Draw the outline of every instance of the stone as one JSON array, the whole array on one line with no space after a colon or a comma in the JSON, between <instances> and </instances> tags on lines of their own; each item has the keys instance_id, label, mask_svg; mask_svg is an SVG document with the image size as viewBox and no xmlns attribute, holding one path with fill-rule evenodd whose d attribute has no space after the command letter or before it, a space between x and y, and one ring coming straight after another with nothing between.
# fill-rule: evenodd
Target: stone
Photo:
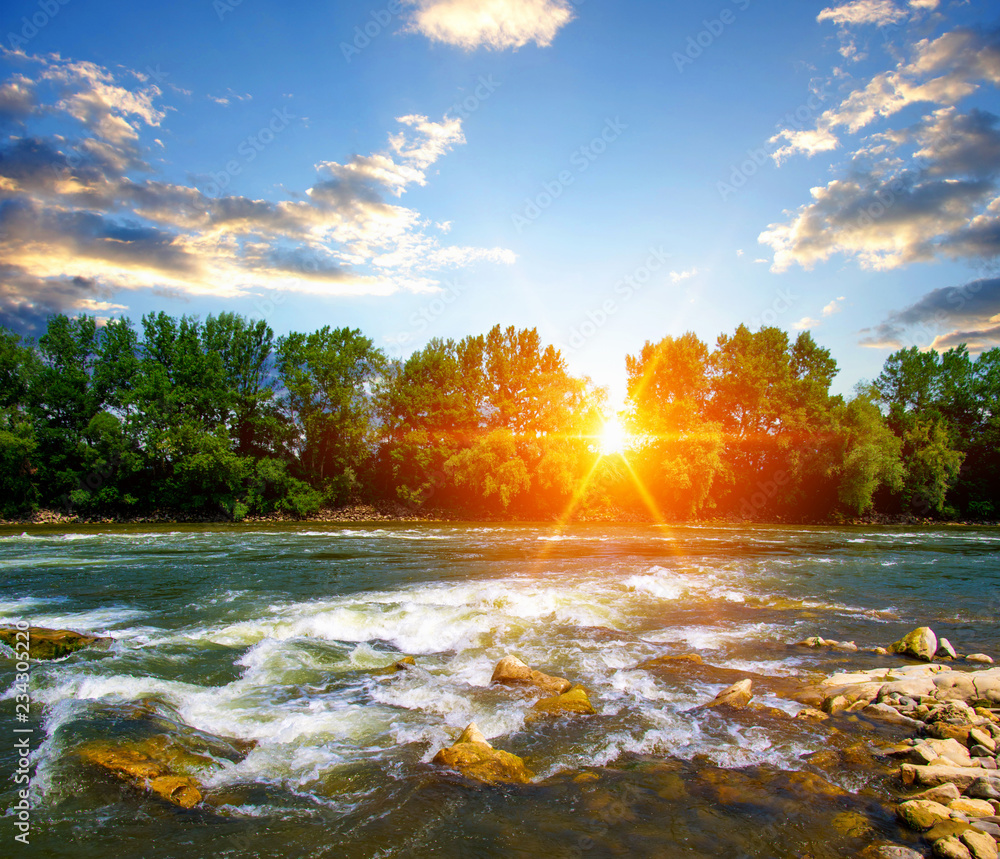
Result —
<instances>
[{"instance_id":1,"label":"stone","mask_svg":"<svg viewBox=\"0 0 1000 859\"><path fill-rule=\"evenodd\" d=\"M573 686L568 680L543 673L533 669L516 657L508 656L498 662L490 682L496 684L514 686L534 686L550 693L561 694L568 691Z\"/></svg>"},{"instance_id":2,"label":"stone","mask_svg":"<svg viewBox=\"0 0 1000 859\"><path fill-rule=\"evenodd\" d=\"M872 844L865 848L860 855L862 859L925 859L922 854L910 848L894 844Z\"/></svg>"},{"instance_id":3,"label":"stone","mask_svg":"<svg viewBox=\"0 0 1000 859\"><path fill-rule=\"evenodd\" d=\"M1000 778L992 778L988 776L975 778L965 790L965 793L972 798L987 800L1000 800Z\"/></svg>"},{"instance_id":4,"label":"stone","mask_svg":"<svg viewBox=\"0 0 1000 859\"><path fill-rule=\"evenodd\" d=\"M148 784L150 792L182 808L189 809L197 805L203 798L198 782L190 777L168 775L151 779Z\"/></svg>"},{"instance_id":5,"label":"stone","mask_svg":"<svg viewBox=\"0 0 1000 859\"><path fill-rule=\"evenodd\" d=\"M921 766L909 764L903 764L900 768L900 772L903 783L908 786L916 784L928 787L932 787L951 782L962 792L969 793L974 784L978 782L988 783L991 790L1000 785L1000 777L994 776L982 777L983 770L976 768L937 766ZM995 798L991 796L981 797L976 798Z\"/></svg>"},{"instance_id":6,"label":"stone","mask_svg":"<svg viewBox=\"0 0 1000 859\"><path fill-rule=\"evenodd\" d=\"M868 818L856 812L843 812L834 816L830 822L833 829L840 835L846 838L864 838L872 834L872 826Z\"/></svg>"},{"instance_id":7,"label":"stone","mask_svg":"<svg viewBox=\"0 0 1000 859\"><path fill-rule=\"evenodd\" d=\"M891 652L930 662L938 650L938 640L933 631L928 627L918 627L898 641L893 643L889 648Z\"/></svg>"},{"instance_id":8,"label":"stone","mask_svg":"<svg viewBox=\"0 0 1000 859\"><path fill-rule=\"evenodd\" d=\"M957 787L952 783L949 782L927 790L910 798L914 800L930 800L945 805L961 797L961 793Z\"/></svg>"},{"instance_id":9,"label":"stone","mask_svg":"<svg viewBox=\"0 0 1000 859\"><path fill-rule=\"evenodd\" d=\"M967 767L972 765L970 754L967 748L955 739L929 739L924 741L923 745L930 748L937 756L945 759L955 766Z\"/></svg>"},{"instance_id":10,"label":"stone","mask_svg":"<svg viewBox=\"0 0 1000 859\"><path fill-rule=\"evenodd\" d=\"M573 687L568 691L558 696L541 699L534 704L532 710L537 711L539 715L557 716L562 715L594 715L596 712L584 687L578 685Z\"/></svg>"},{"instance_id":11,"label":"stone","mask_svg":"<svg viewBox=\"0 0 1000 859\"><path fill-rule=\"evenodd\" d=\"M937 824L922 836L931 843L943 838L956 837L960 837L963 832L967 831L971 828L969 823L958 820L952 819L947 821L943 821Z\"/></svg>"},{"instance_id":12,"label":"stone","mask_svg":"<svg viewBox=\"0 0 1000 859\"><path fill-rule=\"evenodd\" d=\"M940 838L934 842L932 848L934 856L944 859L972 859L972 854L964 844L956 837Z\"/></svg>"},{"instance_id":13,"label":"stone","mask_svg":"<svg viewBox=\"0 0 1000 859\"><path fill-rule=\"evenodd\" d=\"M752 680L744 679L719 693L712 701L703 705L698 709L706 709L724 706L736 709L744 709L752 697Z\"/></svg>"},{"instance_id":14,"label":"stone","mask_svg":"<svg viewBox=\"0 0 1000 859\"><path fill-rule=\"evenodd\" d=\"M825 721L829 719L828 715L820 710L809 707L805 707L796 714L795 718L797 719L813 721Z\"/></svg>"},{"instance_id":15,"label":"stone","mask_svg":"<svg viewBox=\"0 0 1000 859\"><path fill-rule=\"evenodd\" d=\"M891 724L900 725L916 729L920 729L924 726L921 721L911 718L900 713L893 707L887 704L879 703L867 705L861 710L862 714L871 718Z\"/></svg>"},{"instance_id":16,"label":"stone","mask_svg":"<svg viewBox=\"0 0 1000 859\"><path fill-rule=\"evenodd\" d=\"M455 770L470 779L487 784L527 784L531 782L532 775L521 758L510 753L495 749L485 739L478 727L473 722L465 730L456 743L452 746L438 751L432 762Z\"/></svg>"},{"instance_id":17,"label":"stone","mask_svg":"<svg viewBox=\"0 0 1000 859\"><path fill-rule=\"evenodd\" d=\"M961 834L960 839L967 848L974 859L998 859L998 851L997 844L991 836L974 830L969 830Z\"/></svg>"},{"instance_id":18,"label":"stone","mask_svg":"<svg viewBox=\"0 0 1000 859\"><path fill-rule=\"evenodd\" d=\"M936 656L939 658L957 659L957 654L949 640L943 637L938 640L938 646Z\"/></svg>"},{"instance_id":19,"label":"stone","mask_svg":"<svg viewBox=\"0 0 1000 859\"><path fill-rule=\"evenodd\" d=\"M414 657L410 656L406 656L383 668L373 669L370 673L376 676L392 675L402 671L406 671L416 666L416 661Z\"/></svg>"},{"instance_id":20,"label":"stone","mask_svg":"<svg viewBox=\"0 0 1000 859\"><path fill-rule=\"evenodd\" d=\"M976 727L971 730L969 736L970 740L975 742L976 745L984 747L993 753L996 753L997 747L996 741L987 729Z\"/></svg>"},{"instance_id":21,"label":"stone","mask_svg":"<svg viewBox=\"0 0 1000 859\"><path fill-rule=\"evenodd\" d=\"M986 664L993 664L994 662L993 658L985 654L978 653L974 654L970 654L965 657L966 661L975 663Z\"/></svg>"},{"instance_id":22,"label":"stone","mask_svg":"<svg viewBox=\"0 0 1000 859\"><path fill-rule=\"evenodd\" d=\"M131 746L115 746L105 742L95 742L80 748L79 753L84 762L108 772L139 790L147 790L157 796L183 808L190 809L202 801L202 796L199 783L193 778L172 773L166 762L157 756L158 748L147 743L136 743Z\"/></svg>"},{"instance_id":23,"label":"stone","mask_svg":"<svg viewBox=\"0 0 1000 859\"><path fill-rule=\"evenodd\" d=\"M29 657L33 659L46 660L59 659L85 647L95 646L107 648L113 642L112 638L93 636L70 630L58 630L41 627L30 627L25 631L9 627L0 629L0 641L17 650L19 645L23 647L25 632L27 632Z\"/></svg>"},{"instance_id":24,"label":"stone","mask_svg":"<svg viewBox=\"0 0 1000 859\"><path fill-rule=\"evenodd\" d=\"M949 808L935 801L918 799L905 801L899 805L896 810L897 816L911 829L922 832L929 830L937 823L950 819L950 814Z\"/></svg>"},{"instance_id":25,"label":"stone","mask_svg":"<svg viewBox=\"0 0 1000 859\"><path fill-rule=\"evenodd\" d=\"M953 801L948 804L948 808L952 811L961 813L969 817L983 818L994 816L994 811L993 806L986 800L963 797Z\"/></svg>"}]
</instances>

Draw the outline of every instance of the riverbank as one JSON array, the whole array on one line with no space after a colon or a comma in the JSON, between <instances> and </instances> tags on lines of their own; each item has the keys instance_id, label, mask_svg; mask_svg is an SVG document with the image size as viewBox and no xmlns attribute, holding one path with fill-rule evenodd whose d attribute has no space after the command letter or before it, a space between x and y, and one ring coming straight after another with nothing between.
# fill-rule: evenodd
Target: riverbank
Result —
<instances>
[{"instance_id":1,"label":"riverbank","mask_svg":"<svg viewBox=\"0 0 1000 859\"><path fill-rule=\"evenodd\" d=\"M178 524L229 524L388 523L439 523L448 522L533 523L539 520L514 516L413 508L398 504L355 504L337 508L326 508L313 515L301 517L285 513L277 513L261 516L248 516L238 522L222 512L211 516L189 514L178 511L160 510L134 515L81 515L46 509L37 511L29 517L0 520L0 526L76 525L85 526L103 525ZM764 519L751 519L735 515L720 517L704 517L667 521L629 511L616 510L569 519L572 524L641 525L656 524L722 526L730 525L915 527L919 526L1000 527L1000 520L983 521L934 519L906 514L892 515L879 514L836 521L831 520L817 521L782 518Z\"/></svg>"}]
</instances>

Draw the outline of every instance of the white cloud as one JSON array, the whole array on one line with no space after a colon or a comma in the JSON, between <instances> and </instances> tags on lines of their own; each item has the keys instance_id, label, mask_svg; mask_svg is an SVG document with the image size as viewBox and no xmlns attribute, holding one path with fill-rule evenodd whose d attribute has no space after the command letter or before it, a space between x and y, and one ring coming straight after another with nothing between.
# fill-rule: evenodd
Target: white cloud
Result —
<instances>
[{"instance_id":1,"label":"white cloud","mask_svg":"<svg viewBox=\"0 0 1000 859\"><path fill-rule=\"evenodd\" d=\"M840 303L846 300L843 296L832 301L823 308L822 314L825 318L834 315L842 310Z\"/></svg>"},{"instance_id":2,"label":"white cloud","mask_svg":"<svg viewBox=\"0 0 1000 859\"><path fill-rule=\"evenodd\" d=\"M829 21L839 25L870 25L882 26L896 22L906 17L907 13L903 10L899 9L892 0L856 0L839 6L826 8L821 11L816 20L820 22Z\"/></svg>"},{"instance_id":3,"label":"white cloud","mask_svg":"<svg viewBox=\"0 0 1000 859\"><path fill-rule=\"evenodd\" d=\"M693 277L699 273L696 267L688 270L678 272L672 270L669 274L672 283L676 284Z\"/></svg>"},{"instance_id":4,"label":"white cloud","mask_svg":"<svg viewBox=\"0 0 1000 859\"><path fill-rule=\"evenodd\" d=\"M519 48L532 41L541 47L550 45L558 31L573 19L573 8L567 0L406 0L415 8L411 15L411 27L433 41L439 41L469 50L484 46L497 50Z\"/></svg>"},{"instance_id":5,"label":"white cloud","mask_svg":"<svg viewBox=\"0 0 1000 859\"><path fill-rule=\"evenodd\" d=\"M460 119L431 120L423 115L405 115L383 151L318 164L315 184L296 199L271 201L156 180L144 160L150 145L142 139L168 116L160 91L132 72L111 72L93 64L33 57L40 69L34 80L21 76L0 86L23 133L0 145L0 275L0 320L35 328L39 312L115 310L111 294L144 287L182 294L241 296L263 288L319 294L384 295L402 290L432 291L440 288L435 272L476 263L511 264L515 256L507 249L442 245L440 239L451 224L435 225L418 212L397 202L410 187L426 185L428 169L464 140Z\"/></svg>"},{"instance_id":6,"label":"white cloud","mask_svg":"<svg viewBox=\"0 0 1000 859\"><path fill-rule=\"evenodd\" d=\"M820 324L820 321L807 316L792 324L792 330L801 331L816 327Z\"/></svg>"}]
</instances>

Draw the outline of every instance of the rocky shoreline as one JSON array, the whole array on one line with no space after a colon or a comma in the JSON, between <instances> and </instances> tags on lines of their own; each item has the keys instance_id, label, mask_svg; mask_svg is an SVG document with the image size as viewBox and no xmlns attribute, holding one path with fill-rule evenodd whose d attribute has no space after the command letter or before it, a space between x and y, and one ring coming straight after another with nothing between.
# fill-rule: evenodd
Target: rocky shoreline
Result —
<instances>
[{"instance_id":1,"label":"rocky shoreline","mask_svg":"<svg viewBox=\"0 0 1000 859\"><path fill-rule=\"evenodd\" d=\"M845 758L894 773L891 793L878 801L893 811L901 826L917 835L933 856L949 859L997 859L1000 836L1000 669L987 654L958 655L953 645L922 626L886 648L869 648L869 653L894 661L889 667L835 673L811 684L790 677L766 677L706 664L697 653L666 655L635 665L667 683L680 676L728 687L689 712L719 715L747 725L811 725L829 738L861 735L839 751L821 748L803 759L806 769L785 776L800 792L829 799L849 796L844 790L808 768L825 765L834 770ZM80 766L131 791L183 809L202 807L220 810L238 800L206 788L206 777L228 762L239 762L255 748L255 742L207 735L188 725L163 701L151 699L110 706L110 720L128 723L128 740L95 739L73 749ZM583 686L531 667L510 654L498 662L489 684L524 701L526 727L539 720L594 717L600 713ZM483 786L543 785L520 756L496 747L472 722L451 745L436 750L429 766ZM871 859L916 859L927 854L909 845L877 837L862 813L840 812L834 822L853 837L867 840L862 855ZM109 640L70 631L31 628L32 659L69 658L78 649L108 646ZM815 637L789 645L794 648L828 649L842 655L861 650L853 643ZM390 665L368 672L379 682L391 682L392 675L417 669L416 659L402 655ZM704 774L722 803L734 801L734 788L722 782L739 777L737 771ZM801 707L795 713L753 702L755 687ZM886 745L865 732L864 726L883 725L893 740ZM602 779L600 773L588 770L569 775L579 786ZM6 642L17 630L0 630L0 641Z\"/></svg>"},{"instance_id":2,"label":"rocky shoreline","mask_svg":"<svg viewBox=\"0 0 1000 859\"><path fill-rule=\"evenodd\" d=\"M228 514L220 513L212 516L185 514L177 511L159 510L137 515L82 515L47 509L40 510L28 517L13 519L0 519L0 527L69 525L80 526L156 524L171 525L221 524L230 525L338 523L406 523L483 522L508 523L535 522L539 520L508 515L501 516L438 510L417 509L398 504L359 504L335 508L326 508L313 515L302 517L281 513L259 516L248 516L236 523ZM880 514L837 521L817 521L790 519L747 519L737 515L688 519L665 523L672 525L763 525L912 527L999 527L1000 521L948 521L905 514L887 515ZM573 518L574 524L665 524L647 515L620 511L609 511Z\"/></svg>"}]
</instances>

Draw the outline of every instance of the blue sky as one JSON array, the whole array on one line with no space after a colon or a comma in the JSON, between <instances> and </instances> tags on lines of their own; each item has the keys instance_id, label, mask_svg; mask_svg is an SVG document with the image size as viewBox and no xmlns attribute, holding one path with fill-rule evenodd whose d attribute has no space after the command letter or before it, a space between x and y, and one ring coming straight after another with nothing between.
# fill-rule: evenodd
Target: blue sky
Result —
<instances>
[{"instance_id":1,"label":"blue sky","mask_svg":"<svg viewBox=\"0 0 1000 859\"><path fill-rule=\"evenodd\" d=\"M811 331L840 363L837 391L876 375L892 348L1000 345L1000 128L1000 17L987 2L930 0L619 2L608 0L379 0L285 4L264 0L184 0L161 6L96 0L6 0L0 32L0 323L34 334L53 311L138 318L151 310L205 315L226 310L265 317L278 334L328 325L359 327L393 355L405 355L434 337L461 337L499 324L534 328L562 349L571 370L624 394L624 358L650 340L692 329L708 343L742 323Z\"/></svg>"}]
</instances>

